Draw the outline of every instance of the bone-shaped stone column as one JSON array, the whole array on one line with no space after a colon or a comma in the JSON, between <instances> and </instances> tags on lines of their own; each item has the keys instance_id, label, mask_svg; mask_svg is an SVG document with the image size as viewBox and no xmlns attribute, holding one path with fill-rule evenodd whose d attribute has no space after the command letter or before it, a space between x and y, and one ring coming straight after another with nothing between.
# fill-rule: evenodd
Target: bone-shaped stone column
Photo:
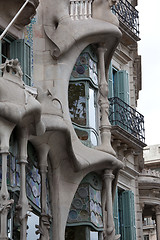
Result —
<instances>
[{"instance_id":1,"label":"bone-shaped stone column","mask_svg":"<svg viewBox=\"0 0 160 240\"><path fill-rule=\"evenodd\" d=\"M27 234L27 228L28 212L32 209L30 209L27 197L26 190L26 172L27 156L27 152L28 134L27 129L23 128L21 128L18 133L19 137L18 141L19 147L19 156L20 174L20 194L18 203L17 210L19 210L20 228L20 240L26 240Z\"/></svg>"},{"instance_id":2,"label":"bone-shaped stone column","mask_svg":"<svg viewBox=\"0 0 160 240\"><path fill-rule=\"evenodd\" d=\"M46 181L48 169L48 165L47 160L49 149L49 145L45 144L41 144L41 145L37 147L38 153L39 163L41 179L41 210L40 225L35 227L39 228L38 229L36 232L37 234L40 233L40 240L49 240L49 234L50 224L49 219L50 221L50 217L47 213L47 192Z\"/></svg>"},{"instance_id":3,"label":"bone-shaped stone column","mask_svg":"<svg viewBox=\"0 0 160 240\"><path fill-rule=\"evenodd\" d=\"M104 240L114 240L115 238L115 229L113 216L113 212L112 195L112 182L114 178L114 176L111 169L106 169L104 175L105 193L105 202L106 220L106 229L104 231Z\"/></svg>"},{"instance_id":4,"label":"bone-shaped stone column","mask_svg":"<svg viewBox=\"0 0 160 240\"><path fill-rule=\"evenodd\" d=\"M99 98L98 102L100 107L100 115L101 113L100 120L100 124L101 142L102 143L98 148L99 150L106 151L109 153L113 154L111 155L116 155L111 145L111 127L110 123L108 119L109 111L108 90L108 83L106 79L105 59L105 54L107 50L105 46L102 43L98 49L99 61L99 68L98 66L99 72L98 70L99 74Z\"/></svg>"},{"instance_id":5,"label":"bone-shaped stone column","mask_svg":"<svg viewBox=\"0 0 160 240\"><path fill-rule=\"evenodd\" d=\"M7 232L7 218L8 212L13 202L13 200L9 200L9 194L7 186L7 157L9 153L9 140L12 132L15 125L9 122L4 119L0 118L0 152L2 159L2 170L1 168L2 173L2 177L0 195L0 240L6 240L8 239Z\"/></svg>"}]
</instances>

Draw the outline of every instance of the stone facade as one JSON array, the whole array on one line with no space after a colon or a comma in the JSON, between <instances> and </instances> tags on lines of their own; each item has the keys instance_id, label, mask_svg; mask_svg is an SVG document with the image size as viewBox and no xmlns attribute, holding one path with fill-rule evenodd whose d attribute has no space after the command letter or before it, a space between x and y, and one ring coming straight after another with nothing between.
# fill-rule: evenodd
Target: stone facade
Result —
<instances>
[{"instance_id":1,"label":"stone facade","mask_svg":"<svg viewBox=\"0 0 160 240\"><path fill-rule=\"evenodd\" d=\"M140 199L141 202L143 202L143 211L144 223L143 232L144 236L148 236L148 239L158 239L160 238L159 233L159 203L159 187L160 175L159 171L160 161L159 144L156 145L146 146L143 153L145 162L145 169L144 169L139 177Z\"/></svg>"},{"instance_id":2,"label":"stone facade","mask_svg":"<svg viewBox=\"0 0 160 240\"><path fill-rule=\"evenodd\" d=\"M104 1L94 0L77 0L73 1L60 0L30 1L26 7L9 30L2 42L1 56L0 101L0 140L1 166L0 215L0 239L36 239L36 235L30 235L34 230L41 240L85 239L110 240L118 239L125 240L141 240L143 235L142 220L142 200L139 196L141 181L139 175L144 166L143 158L144 136L143 116L136 111L136 104L141 86L141 59L137 52L137 43L139 39L138 20L138 13L135 8L136 1L118 1L108 0ZM4 9L0 19L0 27L2 31L25 1L8 1L2 1ZM97 144L92 143L91 132L96 133ZM127 11L128 18L124 21L123 10ZM77 101L77 108L73 110L72 103ZM78 96L74 90L79 87ZM38 219L31 223L29 219ZM36 229L32 230L34 224L36 224ZM96 123L93 128L91 121ZM89 95L92 91L94 98ZM73 89L72 94L68 93ZM91 106L95 113L91 111ZM30 25L26 26L30 21Z\"/></svg>"}]
</instances>

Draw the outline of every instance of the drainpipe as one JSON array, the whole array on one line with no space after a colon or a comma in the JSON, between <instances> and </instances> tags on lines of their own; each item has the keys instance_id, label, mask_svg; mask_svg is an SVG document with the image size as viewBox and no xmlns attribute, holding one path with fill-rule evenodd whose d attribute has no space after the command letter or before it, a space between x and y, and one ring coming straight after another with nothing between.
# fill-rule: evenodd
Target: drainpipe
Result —
<instances>
[{"instance_id":1,"label":"drainpipe","mask_svg":"<svg viewBox=\"0 0 160 240\"><path fill-rule=\"evenodd\" d=\"M2 39L5 35L9 29L13 24L17 18L23 10L29 1L30 0L26 0L26 1L23 5L19 10L15 16L8 25L5 29L0 36L0 42Z\"/></svg>"}]
</instances>

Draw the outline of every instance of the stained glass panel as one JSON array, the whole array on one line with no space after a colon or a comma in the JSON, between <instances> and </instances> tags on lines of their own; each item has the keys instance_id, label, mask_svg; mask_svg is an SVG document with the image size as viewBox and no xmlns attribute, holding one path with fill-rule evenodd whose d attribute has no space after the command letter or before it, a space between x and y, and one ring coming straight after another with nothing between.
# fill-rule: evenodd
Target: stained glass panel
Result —
<instances>
[{"instance_id":1,"label":"stained glass panel","mask_svg":"<svg viewBox=\"0 0 160 240\"><path fill-rule=\"evenodd\" d=\"M28 163L26 167L26 186L27 196L31 201L33 203L38 207L40 208L41 206L40 202L41 188L41 179L37 165L37 159L35 151L32 145L30 144L28 144Z\"/></svg>"},{"instance_id":2,"label":"stained glass panel","mask_svg":"<svg viewBox=\"0 0 160 240\"><path fill-rule=\"evenodd\" d=\"M18 144L15 138L14 133L11 137L10 141L10 145L9 154L7 158L7 165L8 169L7 174L7 183L10 187L15 189L16 188L20 189L20 167L18 163Z\"/></svg>"},{"instance_id":3,"label":"stained glass panel","mask_svg":"<svg viewBox=\"0 0 160 240\"><path fill-rule=\"evenodd\" d=\"M86 176L81 183L77 190L73 200L71 206L68 218L68 224L72 224L72 226L85 225L92 225L92 227L99 230L103 229L102 205L101 200L101 192L102 182L100 178L97 174L93 173L91 173Z\"/></svg>"}]
</instances>

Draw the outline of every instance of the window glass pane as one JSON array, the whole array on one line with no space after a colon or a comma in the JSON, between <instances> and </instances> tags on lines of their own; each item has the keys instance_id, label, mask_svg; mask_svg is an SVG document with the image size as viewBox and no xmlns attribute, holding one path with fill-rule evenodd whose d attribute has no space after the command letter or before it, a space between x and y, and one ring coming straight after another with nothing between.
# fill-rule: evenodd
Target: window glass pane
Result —
<instances>
[{"instance_id":1,"label":"window glass pane","mask_svg":"<svg viewBox=\"0 0 160 240\"><path fill-rule=\"evenodd\" d=\"M89 88L89 126L95 129L96 129L96 121L95 117L96 113L95 106L95 98L94 100L95 96L95 91L93 89Z\"/></svg>"},{"instance_id":2,"label":"window glass pane","mask_svg":"<svg viewBox=\"0 0 160 240\"><path fill-rule=\"evenodd\" d=\"M31 211L30 216L28 219L27 226L28 224L27 236L27 240L36 239L40 238L39 237L39 233L38 235L35 233L37 229L36 229L35 225L39 225L39 217L32 212Z\"/></svg>"},{"instance_id":3,"label":"window glass pane","mask_svg":"<svg viewBox=\"0 0 160 240\"><path fill-rule=\"evenodd\" d=\"M144 235L144 240L149 240L149 235Z\"/></svg>"},{"instance_id":4,"label":"window glass pane","mask_svg":"<svg viewBox=\"0 0 160 240\"><path fill-rule=\"evenodd\" d=\"M95 232L91 231L90 234L90 240L98 240L98 232Z\"/></svg>"},{"instance_id":5,"label":"window glass pane","mask_svg":"<svg viewBox=\"0 0 160 240\"><path fill-rule=\"evenodd\" d=\"M8 57L9 60L10 56L10 43L4 40L2 40L2 51L1 49L2 53L2 63L4 63Z\"/></svg>"},{"instance_id":6,"label":"window glass pane","mask_svg":"<svg viewBox=\"0 0 160 240\"><path fill-rule=\"evenodd\" d=\"M98 139L94 131L91 131L90 136L92 145L95 146L99 145L98 144Z\"/></svg>"},{"instance_id":7,"label":"window glass pane","mask_svg":"<svg viewBox=\"0 0 160 240\"><path fill-rule=\"evenodd\" d=\"M83 83L74 83L69 85L69 93L68 91L69 99L69 107L71 119L74 122L80 125L85 126L86 124L86 103L85 88L85 84Z\"/></svg>"},{"instance_id":8,"label":"window glass pane","mask_svg":"<svg viewBox=\"0 0 160 240\"><path fill-rule=\"evenodd\" d=\"M89 61L89 75L93 82L97 85L98 85L98 81L97 70L97 63L95 62L90 58Z\"/></svg>"}]
</instances>

